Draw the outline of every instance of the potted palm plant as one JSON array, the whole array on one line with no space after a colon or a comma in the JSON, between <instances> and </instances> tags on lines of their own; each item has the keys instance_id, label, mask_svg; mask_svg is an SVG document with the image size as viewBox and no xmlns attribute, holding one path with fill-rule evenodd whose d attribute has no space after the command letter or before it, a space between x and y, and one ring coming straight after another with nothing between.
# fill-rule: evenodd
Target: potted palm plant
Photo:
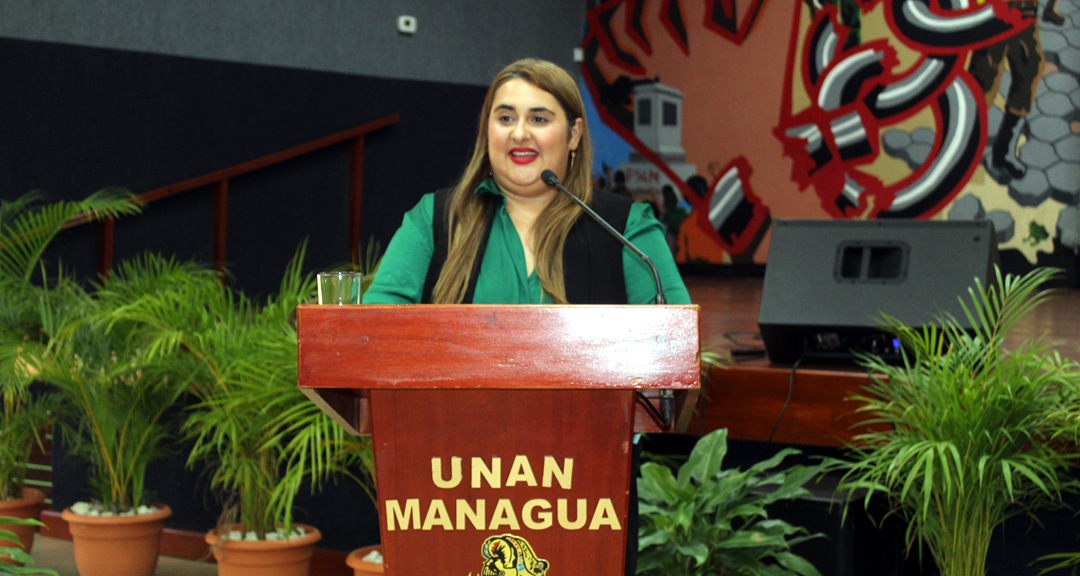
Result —
<instances>
[{"instance_id":1,"label":"potted palm plant","mask_svg":"<svg viewBox=\"0 0 1080 576\"><path fill-rule=\"evenodd\" d=\"M147 468L165 453L176 432L169 428L166 416L176 409L191 380L186 364L165 356L150 359L132 321L120 319L114 314L152 295L157 296L184 282L218 283L215 275L209 270L152 255L122 263L113 275L102 279L92 294L69 278L63 278L44 291L39 301L44 342L23 345L24 376L52 385L59 401L57 424L73 454L90 462L88 479L93 499L77 503L62 513L73 535L76 565L83 576L112 575L150 576L156 567L159 536L171 511L167 506L154 504L144 487Z\"/></svg>"},{"instance_id":2,"label":"potted palm plant","mask_svg":"<svg viewBox=\"0 0 1080 576\"><path fill-rule=\"evenodd\" d=\"M0 489L0 516L27 519L37 518L45 499L45 494L42 490L25 485L27 466L34 445L42 446L42 437L45 430L51 423L52 413L49 407L51 399L23 389L5 395L0 432L0 467L3 485ZM9 531L17 536L18 546L28 550L32 549L35 532L35 525L19 523L15 524L0 524L0 530ZM15 545L14 541L10 542L0 541L4 545Z\"/></svg>"},{"instance_id":3,"label":"potted palm plant","mask_svg":"<svg viewBox=\"0 0 1080 576\"><path fill-rule=\"evenodd\" d=\"M42 333L38 304L44 291L63 273L58 265L51 278L42 262L45 251L70 220L81 213L91 219L113 218L140 210L131 193L120 188L106 188L81 201L41 204L44 195L36 190L11 201L0 201L0 401L3 407L0 417L0 515L22 518L36 517L45 498L41 490L25 486L28 459L35 445L43 450L42 437L51 426L55 400L54 395L29 387L32 380L24 377L23 347L27 342L41 343L46 336ZM22 547L28 551L32 549L34 526L26 524L3 526L18 534Z\"/></svg>"},{"instance_id":4,"label":"potted palm plant","mask_svg":"<svg viewBox=\"0 0 1080 576\"><path fill-rule=\"evenodd\" d=\"M1037 337L1007 348L1005 337L1017 321L1050 296L1042 287L1056 272L1044 267L1020 277L997 273L995 284L984 288L978 281L963 309L973 330L969 331L955 318L943 315L935 325L910 328L886 316L886 327L901 340L904 349L903 362L895 366L872 354L859 357L872 376L865 394L857 397L868 420L884 430L855 437L852 449L853 460L839 463L847 470L842 488L865 491L865 504L880 496L888 501L890 511L906 520L908 542L928 549L942 576L983 576L991 535L1008 518L1059 504L1063 496L1080 488L1068 473L1076 452L1074 443L1060 441L1061 430L1075 429L1075 418L1080 406L1080 365L1063 358Z\"/></svg>"},{"instance_id":5,"label":"potted palm plant","mask_svg":"<svg viewBox=\"0 0 1080 576\"><path fill-rule=\"evenodd\" d=\"M263 575L268 563L277 567L275 574L306 574L314 544L322 537L316 528L293 524L294 501L306 482L314 489L336 474L354 474L363 452L347 448L355 442L297 389L297 337L294 322L295 305L312 300L316 287L311 275L302 273L303 246L288 267L278 294L261 304L242 293L222 287L189 284L124 309L122 317L141 323L140 333L151 341L146 348L151 358L178 355L189 359L196 400L186 415L182 432L192 444L188 464L203 462L210 468L212 486L222 495L223 511L217 527L206 536L218 561L220 575L242 574L248 567ZM264 553L270 548L285 548L284 559L267 559Z\"/></svg>"}]
</instances>

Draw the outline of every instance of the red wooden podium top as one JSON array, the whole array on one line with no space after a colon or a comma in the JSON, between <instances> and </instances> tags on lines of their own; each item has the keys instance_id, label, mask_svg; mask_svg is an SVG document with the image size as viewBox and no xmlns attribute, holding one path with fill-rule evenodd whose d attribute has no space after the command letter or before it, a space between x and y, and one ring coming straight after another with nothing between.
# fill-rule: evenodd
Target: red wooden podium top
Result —
<instances>
[{"instance_id":1,"label":"red wooden podium top","mask_svg":"<svg viewBox=\"0 0 1080 576\"><path fill-rule=\"evenodd\" d=\"M477 389L623 389L683 391L676 407L677 422L685 428L699 387L699 308L695 305L632 306L437 305L381 305L335 306L304 305L298 306L299 386L315 401L317 395L356 432L365 433L363 391L374 389L472 388Z\"/></svg>"}]
</instances>

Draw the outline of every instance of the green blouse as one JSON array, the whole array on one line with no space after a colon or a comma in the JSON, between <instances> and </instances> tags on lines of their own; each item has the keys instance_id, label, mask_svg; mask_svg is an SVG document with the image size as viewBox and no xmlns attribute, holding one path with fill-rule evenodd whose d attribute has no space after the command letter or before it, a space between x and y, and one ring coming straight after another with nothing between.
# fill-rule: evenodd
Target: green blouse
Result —
<instances>
[{"instance_id":1,"label":"green blouse","mask_svg":"<svg viewBox=\"0 0 1080 576\"><path fill-rule=\"evenodd\" d=\"M406 213L402 224L388 246L373 282L363 297L364 304L415 304L421 301L423 289L433 250L432 222L434 206L434 194L425 194L415 207ZM535 272L527 275L524 250L516 230L505 208L505 200L492 179L488 178L477 188L476 193L491 193L503 200L497 208L476 288L473 302L477 304L551 304L551 297L542 291L540 281ZM624 235L653 261L658 270L668 304L690 304L690 299L666 241L663 227L646 204L635 204L631 208ZM647 265L626 247L622 255L628 304L652 304L655 297L655 282Z\"/></svg>"}]
</instances>

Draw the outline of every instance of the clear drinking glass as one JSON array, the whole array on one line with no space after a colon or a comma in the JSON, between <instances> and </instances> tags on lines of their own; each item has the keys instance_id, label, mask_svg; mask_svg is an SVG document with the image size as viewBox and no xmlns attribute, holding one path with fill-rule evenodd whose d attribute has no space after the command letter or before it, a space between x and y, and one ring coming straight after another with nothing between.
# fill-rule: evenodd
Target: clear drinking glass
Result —
<instances>
[{"instance_id":1,"label":"clear drinking glass","mask_svg":"<svg viewBox=\"0 0 1080 576\"><path fill-rule=\"evenodd\" d=\"M358 272L324 272L318 274L318 303L326 305L352 305L361 303L362 295L362 283L363 275Z\"/></svg>"}]
</instances>

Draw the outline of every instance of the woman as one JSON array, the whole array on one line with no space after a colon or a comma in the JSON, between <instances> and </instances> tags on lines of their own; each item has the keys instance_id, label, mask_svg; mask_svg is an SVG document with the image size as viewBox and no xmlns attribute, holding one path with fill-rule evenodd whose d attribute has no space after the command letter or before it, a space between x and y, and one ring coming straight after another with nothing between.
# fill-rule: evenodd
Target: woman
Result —
<instances>
[{"instance_id":1,"label":"woman","mask_svg":"<svg viewBox=\"0 0 1080 576\"><path fill-rule=\"evenodd\" d=\"M688 304L690 300L665 241L663 226L643 206L590 188L592 156L583 100L571 75L552 63L526 58L504 68L492 82L485 99L473 155L459 183L452 191L426 195L407 215L387 249L375 279L363 298L366 304L406 303L579 304L653 303L657 289L648 266L590 219L572 200L542 181L541 172L551 169L571 192L592 206L656 263L669 304Z\"/></svg>"}]
</instances>

